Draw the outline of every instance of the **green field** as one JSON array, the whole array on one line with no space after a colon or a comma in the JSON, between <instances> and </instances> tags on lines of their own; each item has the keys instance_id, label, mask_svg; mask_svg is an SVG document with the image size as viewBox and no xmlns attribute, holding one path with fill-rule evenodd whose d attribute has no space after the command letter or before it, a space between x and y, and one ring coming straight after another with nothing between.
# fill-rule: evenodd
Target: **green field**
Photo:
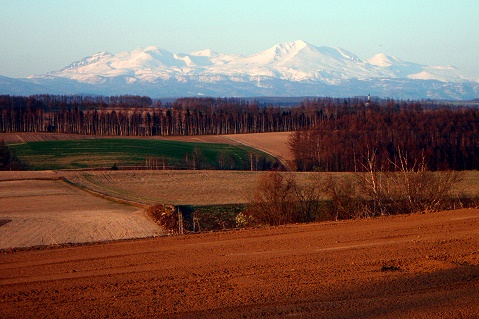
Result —
<instances>
[{"instance_id":1,"label":"green field","mask_svg":"<svg viewBox=\"0 0 479 319\"><path fill-rule=\"evenodd\" d=\"M195 169L227 169L238 170L251 168L250 164L251 154L253 155L255 169L267 169L277 161L271 156L252 148L227 144L199 143L144 139L107 138L105 139L96 139L30 142L19 144L13 144L9 145L16 153L19 159L26 164L30 170L68 169L91 168L110 168L115 165L119 167L146 166L149 157L149 165L158 168Z\"/></svg>"}]
</instances>

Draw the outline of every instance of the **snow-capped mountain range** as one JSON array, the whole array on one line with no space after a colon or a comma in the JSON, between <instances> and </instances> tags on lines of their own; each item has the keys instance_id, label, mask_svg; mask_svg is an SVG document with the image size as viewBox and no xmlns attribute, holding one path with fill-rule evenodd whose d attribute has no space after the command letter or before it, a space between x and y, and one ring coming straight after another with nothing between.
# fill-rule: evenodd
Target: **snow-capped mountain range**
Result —
<instances>
[{"instance_id":1,"label":"snow-capped mountain range","mask_svg":"<svg viewBox=\"0 0 479 319\"><path fill-rule=\"evenodd\" d=\"M278 44L264 51L247 56L218 53L208 49L189 53L173 53L154 46L116 54L100 52L73 63L59 70L23 79L11 79L0 76L0 93L17 94L47 93L56 94L102 94L106 95L129 94L139 94L154 97L197 96L334 96L373 95L396 98L417 98L470 99L479 97L479 80L465 78L458 69L452 66L430 66L404 61L399 58L380 53L367 60L362 60L352 53L342 49L323 46L318 47L301 40L293 42Z\"/></svg>"}]
</instances>

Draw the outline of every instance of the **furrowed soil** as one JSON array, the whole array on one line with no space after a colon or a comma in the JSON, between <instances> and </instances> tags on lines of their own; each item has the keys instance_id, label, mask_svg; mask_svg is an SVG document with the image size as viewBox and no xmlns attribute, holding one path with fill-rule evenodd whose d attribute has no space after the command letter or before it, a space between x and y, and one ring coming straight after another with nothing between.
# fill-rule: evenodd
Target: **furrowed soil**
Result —
<instances>
[{"instance_id":1,"label":"furrowed soil","mask_svg":"<svg viewBox=\"0 0 479 319\"><path fill-rule=\"evenodd\" d=\"M0 172L0 249L71 243L80 243L154 236L161 235L165 232L147 216L142 208L114 202L95 196L70 185L60 178L58 173L45 171L46 172Z\"/></svg>"},{"instance_id":2,"label":"furrowed soil","mask_svg":"<svg viewBox=\"0 0 479 319\"><path fill-rule=\"evenodd\" d=\"M85 246L22 251L0 255L0 318L7 318L242 318L477 318L479 314L479 208L453 211L385 217L369 219L267 228L171 237L163 237Z\"/></svg>"}]
</instances>

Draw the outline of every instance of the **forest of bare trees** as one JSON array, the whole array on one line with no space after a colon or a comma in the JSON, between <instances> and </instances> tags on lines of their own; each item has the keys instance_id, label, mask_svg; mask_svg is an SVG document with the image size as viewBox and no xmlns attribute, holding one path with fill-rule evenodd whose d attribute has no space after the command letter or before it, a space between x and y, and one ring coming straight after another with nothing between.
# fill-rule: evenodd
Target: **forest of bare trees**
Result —
<instances>
[{"instance_id":1,"label":"forest of bare trees","mask_svg":"<svg viewBox=\"0 0 479 319\"><path fill-rule=\"evenodd\" d=\"M153 136L229 134L271 132L293 132L290 143L298 170L341 171L358 171L364 168L365 160L373 155L379 166L386 170L394 168L401 150L413 164L414 159L425 157L430 170L466 170L479 168L479 109L470 107L463 107L430 101L376 100L372 102L362 98L326 98L306 99L298 105L289 107L261 103L252 99L226 98L182 98L164 104L160 101L152 101L149 97L133 96L96 97L39 95L26 97L2 95L0 99L0 132L51 132L90 135L131 136Z\"/></svg>"},{"instance_id":2,"label":"forest of bare trees","mask_svg":"<svg viewBox=\"0 0 479 319\"><path fill-rule=\"evenodd\" d=\"M185 98L163 105L159 102L154 103L146 97L136 97L137 103L134 97L89 98L52 96L36 96L26 97L0 96L0 132L52 132L76 134L124 136L153 136L230 134L245 133L291 131L311 126L315 111L296 108L289 109L272 106L261 107L254 101L232 98Z\"/></svg>"},{"instance_id":3,"label":"forest of bare trees","mask_svg":"<svg viewBox=\"0 0 479 319\"><path fill-rule=\"evenodd\" d=\"M372 104L363 108L336 108L333 113L321 118L311 129L298 131L291 135L290 143L298 170L337 171L367 171L369 159L374 158L377 168L382 171L394 171L399 165L399 158L404 157L411 166L424 158L429 170L474 170L479 168L479 110L474 108L452 108L448 107L426 108L418 102L403 103L388 103L381 105ZM320 113L326 111L319 106Z\"/></svg>"}]
</instances>

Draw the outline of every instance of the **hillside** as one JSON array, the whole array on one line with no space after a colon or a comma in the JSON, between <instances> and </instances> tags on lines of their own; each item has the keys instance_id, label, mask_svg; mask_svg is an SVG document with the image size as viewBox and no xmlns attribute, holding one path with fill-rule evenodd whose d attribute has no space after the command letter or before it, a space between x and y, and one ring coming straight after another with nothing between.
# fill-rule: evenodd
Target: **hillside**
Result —
<instances>
[{"instance_id":1,"label":"hillside","mask_svg":"<svg viewBox=\"0 0 479 319\"><path fill-rule=\"evenodd\" d=\"M142 140L174 141L192 143L211 143L216 144L237 146L242 145L253 148L266 153L278 159L287 166L289 162L293 160L293 156L289 149L288 142L291 132L273 132L271 133L259 133L245 134L223 135L180 136L176 136L164 137L160 136L148 137L141 137ZM89 139L113 139L117 137L88 135L53 133L26 133L21 132L17 133L0 133L0 139L9 144L18 144L30 142L53 141L69 141Z\"/></svg>"},{"instance_id":2,"label":"hillside","mask_svg":"<svg viewBox=\"0 0 479 319\"><path fill-rule=\"evenodd\" d=\"M20 160L31 170L74 169L110 169L126 168L135 169L194 169L265 170L278 166L277 161L272 156L250 147L236 143L238 145L227 144L192 142L159 139L123 138L102 138L96 139L89 138L83 139L44 141L36 141L10 145Z\"/></svg>"},{"instance_id":3,"label":"hillside","mask_svg":"<svg viewBox=\"0 0 479 319\"><path fill-rule=\"evenodd\" d=\"M8 249L17 247L48 246L69 243L87 243L163 235L165 232L149 218L144 213L142 208L111 201L98 197L72 186L60 179L60 175L53 172L0 172L0 201L2 205L0 212L0 249Z\"/></svg>"}]
</instances>

